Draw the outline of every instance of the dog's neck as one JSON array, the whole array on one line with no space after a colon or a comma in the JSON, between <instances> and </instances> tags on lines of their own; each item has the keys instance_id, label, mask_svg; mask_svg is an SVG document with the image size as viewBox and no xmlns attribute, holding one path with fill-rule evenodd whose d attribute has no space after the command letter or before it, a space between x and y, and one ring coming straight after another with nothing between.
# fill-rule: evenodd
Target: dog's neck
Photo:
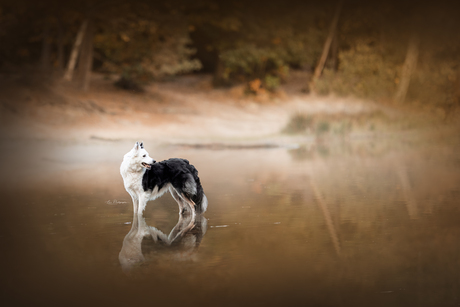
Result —
<instances>
[{"instance_id":1,"label":"dog's neck","mask_svg":"<svg viewBox=\"0 0 460 307\"><path fill-rule=\"evenodd\" d=\"M131 155L129 153L125 155L120 167L120 172L126 184L128 181L132 184L137 183L141 183L142 181L142 177L143 177L146 170L142 166L137 163L132 163L131 159Z\"/></svg>"}]
</instances>

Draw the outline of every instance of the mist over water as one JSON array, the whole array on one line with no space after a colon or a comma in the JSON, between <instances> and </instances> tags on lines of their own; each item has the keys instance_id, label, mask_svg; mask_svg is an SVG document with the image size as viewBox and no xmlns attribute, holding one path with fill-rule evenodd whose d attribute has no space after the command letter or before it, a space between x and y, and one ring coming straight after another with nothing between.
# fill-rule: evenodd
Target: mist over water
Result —
<instances>
[{"instance_id":1,"label":"mist over water","mask_svg":"<svg viewBox=\"0 0 460 307\"><path fill-rule=\"evenodd\" d=\"M387 306L454 306L459 304L460 233L458 200L460 178L457 140L440 141L436 144L383 139L319 144L294 148L215 150L175 146L159 146L145 141L147 151L157 160L173 157L187 158L198 170L209 204L208 211L194 221L178 215L178 207L169 194L148 204L143 218L133 218L131 200L122 183L119 167L123 154L133 145L129 142L105 142L101 141L32 143L18 142L3 144L2 148L33 150L36 154L33 162L26 160L24 169L17 169L17 161L23 161L21 154L4 156L6 175L2 176L2 231L5 297L13 306L26 304L45 305L113 305L142 304L226 306L242 305Z\"/></svg>"}]
</instances>

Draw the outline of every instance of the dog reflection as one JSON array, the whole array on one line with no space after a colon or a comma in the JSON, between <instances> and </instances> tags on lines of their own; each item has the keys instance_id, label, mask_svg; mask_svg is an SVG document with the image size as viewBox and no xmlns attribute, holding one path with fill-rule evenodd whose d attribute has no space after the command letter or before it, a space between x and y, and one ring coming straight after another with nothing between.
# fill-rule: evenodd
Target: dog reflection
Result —
<instances>
[{"instance_id":1,"label":"dog reflection","mask_svg":"<svg viewBox=\"0 0 460 307\"><path fill-rule=\"evenodd\" d=\"M128 272L133 268L146 261L144 254L151 254L150 252L156 253L161 251L165 255L174 260L181 261L194 260L196 250L199 246L207 228L207 220L200 214L193 215L191 214L185 215L180 213L178 222L168 235L164 234L161 230L147 225L143 216L135 214L133 217L133 221L131 229L124 239L122 248L119 254L119 260L124 272Z\"/></svg>"}]
</instances>

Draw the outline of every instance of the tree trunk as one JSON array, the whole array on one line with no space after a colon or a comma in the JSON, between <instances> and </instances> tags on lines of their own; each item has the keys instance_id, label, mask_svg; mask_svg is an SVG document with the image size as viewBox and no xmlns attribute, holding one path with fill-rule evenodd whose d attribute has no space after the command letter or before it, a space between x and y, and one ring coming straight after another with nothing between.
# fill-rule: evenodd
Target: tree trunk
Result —
<instances>
[{"instance_id":1,"label":"tree trunk","mask_svg":"<svg viewBox=\"0 0 460 307\"><path fill-rule=\"evenodd\" d=\"M81 51L79 59L79 68L80 86L83 91L87 91L89 88L91 73L93 61L93 46L94 28L93 23L89 20L84 37L84 41L81 47Z\"/></svg>"},{"instance_id":2,"label":"tree trunk","mask_svg":"<svg viewBox=\"0 0 460 307\"><path fill-rule=\"evenodd\" d=\"M335 12L333 19L331 23L328 35L323 48L322 54L318 63L315 69L312 82L313 81L312 85L314 85L315 80L319 78L321 75L328 56L329 52L334 36L339 18L343 2L343 0L339 0Z\"/></svg>"},{"instance_id":3,"label":"tree trunk","mask_svg":"<svg viewBox=\"0 0 460 307\"><path fill-rule=\"evenodd\" d=\"M58 29L57 48L57 55L58 67L59 73L63 73L62 72L64 69L64 38L62 26L62 24L59 19L58 22Z\"/></svg>"},{"instance_id":4,"label":"tree trunk","mask_svg":"<svg viewBox=\"0 0 460 307\"><path fill-rule=\"evenodd\" d=\"M406 97L412 75L415 70L418 58L419 50L419 40L418 36L414 35L410 38L409 42L405 60L402 70L399 84L394 98L395 102L400 103L404 102Z\"/></svg>"},{"instance_id":5,"label":"tree trunk","mask_svg":"<svg viewBox=\"0 0 460 307\"><path fill-rule=\"evenodd\" d=\"M337 71L338 65L338 36L337 31L335 31L333 41L332 39L330 58L330 67L335 71Z\"/></svg>"},{"instance_id":6,"label":"tree trunk","mask_svg":"<svg viewBox=\"0 0 460 307\"><path fill-rule=\"evenodd\" d=\"M380 50L383 54L385 52L386 48L385 48L387 43L387 39L385 31L385 25L382 25L379 34Z\"/></svg>"},{"instance_id":7,"label":"tree trunk","mask_svg":"<svg viewBox=\"0 0 460 307\"><path fill-rule=\"evenodd\" d=\"M213 81L214 85L221 86L224 82L223 78L224 70L224 66L221 59L219 58L218 57L214 74L214 78Z\"/></svg>"},{"instance_id":8,"label":"tree trunk","mask_svg":"<svg viewBox=\"0 0 460 307\"><path fill-rule=\"evenodd\" d=\"M72 79L78 56L80 49L88 23L88 19L85 19L82 24L77 34L76 39L71 52L68 63L66 71L64 76L64 80L71 81Z\"/></svg>"},{"instance_id":9,"label":"tree trunk","mask_svg":"<svg viewBox=\"0 0 460 307\"><path fill-rule=\"evenodd\" d=\"M45 72L49 71L50 63L50 56L51 48L50 39L49 26L45 25L42 36L43 36L42 43L42 49L41 53L40 66L42 71Z\"/></svg>"}]
</instances>

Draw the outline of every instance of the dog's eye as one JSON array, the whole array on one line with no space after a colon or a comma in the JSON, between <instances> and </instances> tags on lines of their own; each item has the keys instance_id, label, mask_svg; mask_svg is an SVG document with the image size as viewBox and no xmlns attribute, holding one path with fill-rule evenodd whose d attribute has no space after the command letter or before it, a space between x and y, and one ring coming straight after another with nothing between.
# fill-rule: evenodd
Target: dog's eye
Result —
<instances>
[{"instance_id":1,"label":"dog's eye","mask_svg":"<svg viewBox=\"0 0 460 307\"><path fill-rule=\"evenodd\" d=\"M143 157L146 157L146 155L143 155Z\"/></svg>"}]
</instances>

